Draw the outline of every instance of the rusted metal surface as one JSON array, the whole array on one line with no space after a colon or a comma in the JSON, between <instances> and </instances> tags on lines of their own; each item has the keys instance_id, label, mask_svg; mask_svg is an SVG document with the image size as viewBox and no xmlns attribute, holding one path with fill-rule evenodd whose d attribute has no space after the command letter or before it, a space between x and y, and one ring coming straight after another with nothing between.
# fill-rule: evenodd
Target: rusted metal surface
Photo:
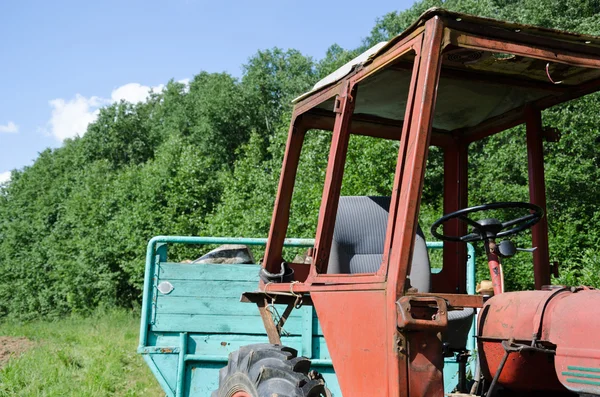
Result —
<instances>
[{"instance_id":1,"label":"rusted metal surface","mask_svg":"<svg viewBox=\"0 0 600 397\"><path fill-rule=\"evenodd\" d=\"M574 51L593 56L598 54L600 47L600 38L597 36L593 36L577 33L563 31L524 24L520 24L452 12L438 9L436 12L440 15L446 15L445 22L450 28L469 34L486 36L491 39L504 39L531 45L551 47L551 48L562 51Z\"/></svg>"},{"instance_id":2,"label":"rusted metal surface","mask_svg":"<svg viewBox=\"0 0 600 397\"><path fill-rule=\"evenodd\" d=\"M556 345L555 370L558 377L562 384L571 391L581 393L600 394L600 340L596 331L600 329L600 308L597 303L600 299L600 291L596 290L583 289L573 294L563 294L564 298L556 301L553 308L548 308L549 312L542 331L542 339L547 339Z\"/></svg>"},{"instance_id":3,"label":"rusted metal surface","mask_svg":"<svg viewBox=\"0 0 600 397\"><path fill-rule=\"evenodd\" d=\"M439 333L434 330L430 331L411 332L407 333L408 355L409 368L408 375L408 387L409 393L404 394L409 397L439 397L444 396L443 371L444 362L443 357L440 353L442 349L442 342L440 338Z\"/></svg>"},{"instance_id":4,"label":"rusted metal surface","mask_svg":"<svg viewBox=\"0 0 600 397\"><path fill-rule=\"evenodd\" d=\"M487 302L480 315L478 336L479 342L480 359L483 373L486 378L491 380L498 368L505 354L505 350L502 346L503 341L513 340L522 343L531 342L532 336L537 330L543 304L552 293L544 291L524 291L522 292L496 295ZM553 356L539 353L510 354L499 376L498 381L500 385L521 390L564 390L558 381L554 373Z\"/></svg>"},{"instance_id":5,"label":"rusted metal surface","mask_svg":"<svg viewBox=\"0 0 600 397\"><path fill-rule=\"evenodd\" d=\"M516 388L516 390L525 391L558 391L567 392L558 380L554 371L554 356L540 352L524 352L524 354L515 353L509 354L503 367L498 377L498 384L508 387ZM492 379L503 360L506 353L502 345L502 341L485 341L481 343L481 358L485 361L484 370L484 376L488 379ZM489 371L493 368L493 372Z\"/></svg>"},{"instance_id":6,"label":"rusted metal surface","mask_svg":"<svg viewBox=\"0 0 600 397\"><path fill-rule=\"evenodd\" d=\"M443 298L432 296L402 296L397 303L397 310L398 314L397 325L400 330L425 330L430 331L435 330L442 331L446 329L448 325L448 310L446 302Z\"/></svg>"},{"instance_id":7,"label":"rusted metal surface","mask_svg":"<svg viewBox=\"0 0 600 397\"><path fill-rule=\"evenodd\" d=\"M418 54L425 20L438 15L445 20L454 18L456 14L438 10L429 12L405 34L393 40L374 58L345 79L319 91L302 100L296 107L295 115L301 114L337 94L342 93L344 84L360 82L364 78L393 63L398 58L414 50L415 59L423 58ZM453 37L455 44L471 48L479 48L496 51L514 51L522 55L573 63L581 66L600 65L594 58L569 53L557 59L549 49L535 47L536 43L526 40L511 41L502 35L501 39L493 39L479 35L470 35L463 32L447 35ZM458 130L451 133L455 137L469 137L464 142L472 141L521 123L524 119L524 107L510 111L480 125L466 130ZM357 115L362 125L358 132L374 136L397 137L403 122L374 119L366 115ZM536 102L536 106L542 107L573 97L599 89L600 85L586 83L569 91L564 87L557 88L551 84L547 86L540 85L541 89L554 93L568 92L560 95L551 95ZM333 283L367 283L383 281L385 270L383 266L378 278L361 275L347 278L343 277L327 278L322 282ZM275 267L279 265L280 255L276 246L277 238L273 238L273 243L267 251L266 265ZM443 133L431 134L430 142L446 146L452 145L452 139L442 139ZM434 277L434 286L437 278L438 287L450 292L452 280L439 285L446 278ZM456 289L463 291L465 287L457 284L464 278L459 275L452 275ZM313 115L312 122L329 124L332 117L318 117L316 121ZM505 29L505 23L490 21L484 21L487 25ZM459 257L464 255L460 248L448 248L447 252L455 251L454 255ZM277 210L273 217L286 218L287 212ZM390 218L396 219L395 209L393 204ZM409 99L406 113L408 118L412 100ZM278 200L286 199L287 195L280 194ZM384 264L390 258L386 250ZM310 284L314 281L312 276L305 281ZM300 146L296 145L288 145L288 149ZM467 17L472 22L480 19ZM405 167L404 162L399 162L399 167ZM277 209L288 207L277 204ZM285 229L279 226L271 231ZM404 159L404 153L400 153L399 158ZM322 250L322 258L328 255ZM388 229L393 232L395 224ZM491 37L498 32L489 32ZM321 268L326 261L321 259ZM456 30L456 24L450 24ZM555 31L551 35L558 37ZM277 225L288 226L282 224L277 221ZM485 28L479 33L486 33ZM400 147L407 148L406 143ZM282 176L282 181L288 179ZM460 73L459 70L451 73Z\"/></svg>"},{"instance_id":8,"label":"rusted metal surface","mask_svg":"<svg viewBox=\"0 0 600 397\"><path fill-rule=\"evenodd\" d=\"M522 57L540 59L550 62L556 62L584 68L600 68L600 59L592 56L583 56L576 53L572 50L565 50L561 51L551 50L553 42L549 41L543 44L545 46L524 44L508 39L491 39L487 37L463 34L457 32L453 39L453 44L462 47L483 50L489 50L522 56Z\"/></svg>"},{"instance_id":9,"label":"rusted metal surface","mask_svg":"<svg viewBox=\"0 0 600 397\"><path fill-rule=\"evenodd\" d=\"M543 132L541 111L529 107L526 111L526 124L529 188L530 202L539 206L543 209L547 215L546 204L545 179L544 169ZM550 274L550 267L547 216L544 216L532 229L532 242L533 246L538 248L533 252L533 258L535 282L535 288L540 290L543 286L551 283Z\"/></svg>"},{"instance_id":10,"label":"rusted metal surface","mask_svg":"<svg viewBox=\"0 0 600 397\"><path fill-rule=\"evenodd\" d=\"M297 303L298 296L293 295L288 292L287 293L271 292L266 292L258 291L256 292L246 292L241 296L240 301L246 303L262 303L265 299L269 303L277 302L279 304L284 304L288 305ZM300 296L302 305L306 305L310 306L314 303L312 303L311 295L307 294L295 294Z\"/></svg>"},{"instance_id":11,"label":"rusted metal surface","mask_svg":"<svg viewBox=\"0 0 600 397\"><path fill-rule=\"evenodd\" d=\"M412 110L410 125L410 131L405 142L406 146L399 149L405 151L404 163L399 188L398 213L396 220L394 239L392 243L390 261L390 268L388 277L391 288L395 287L396 296L403 295L405 282L409 269L416 228L416 217L419 212L420 202L420 196L428 151L429 135L435 104L438 73L441 66L440 51L440 42L443 29L441 21L435 17L427 22L414 101L417 105Z\"/></svg>"},{"instance_id":12,"label":"rusted metal surface","mask_svg":"<svg viewBox=\"0 0 600 397\"><path fill-rule=\"evenodd\" d=\"M494 295L498 295L504 293L504 279L503 272L499 257L497 252L497 248L496 244L494 240L485 241L485 246L488 263L488 266L494 292Z\"/></svg>"},{"instance_id":13,"label":"rusted metal surface","mask_svg":"<svg viewBox=\"0 0 600 397\"><path fill-rule=\"evenodd\" d=\"M447 302L449 306L449 310L457 309L461 309L466 307L475 308L479 308L483 307L483 297L480 295L454 294L440 293L435 292L433 293L415 293L407 292L406 296L410 297L414 296L426 298L431 298L431 297L443 299Z\"/></svg>"},{"instance_id":14,"label":"rusted metal surface","mask_svg":"<svg viewBox=\"0 0 600 397\"><path fill-rule=\"evenodd\" d=\"M419 36L419 45L415 47L416 54L405 112L405 118L406 122L403 126L394 178L394 187L392 191L383 257L383 264L388 270L388 277L391 281L387 286L385 307L388 327L387 341L389 345L386 358L389 363L389 372L387 381L388 393L390 397L399 397L408 393L408 370L407 341L405 337L396 327L397 319L395 303L398 298L396 284L399 262L392 259L392 248L397 227L400 204L400 186L402 182L408 140L411 129L410 121L416 104L415 99L417 89L416 84L418 80L423 37Z\"/></svg>"},{"instance_id":15,"label":"rusted metal surface","mask_svg":"<svg viewBox=\"0 0 600 397\"><path fill-rule=\"evenodd\" d=\"M352 116L351 133L357 135L362 135L391 140L400 140L402 131L403 122L401 121L374 116L361 114L356 114ZM326 130L330 131L334 129L335 115L331 112L325 111L322 109L312 109L311 111L304 113L302 117L303 123L307 128ZM431 144L437 146L443 146L448 144L453 141L452 137L446 132L442 131L432 131Z\"/></svg>"},{"instance_id":16,"label":"rusted metal surface","mask_svg":"<svg viewBox=\"0 0 600 397\"><path fill-rule=\"evenodd\" d=\"M460 142L454 142L444 148L444 213L447 214L468 207L468 144ZM441 272L432 276L432 290L437 292L456 293L466 293L466 267L459 264L466 263L467 255L466 245L462 243L445 242L443 252L443 261L444 265ZM444 223L443 232L447 235L465 235L467 230L466 224L456 219Z\"/></svg>"},{"instance_id":17,"label":"rusted metal surface","mask_svg":"<svg viewBox=\"0 0 600 397\"><path fill-rule=\"evenodd\" d=\"M262 320L268 337L269 343L274 344L281 345L280 333L275 324L273 318L271 314L267 307L269 303L268 299L264 299L261 301L256 302L258 307L259 312Z\"/></svg>"},{"instance_id":18,"label":"rusted metal surface","mask_svg":"<svg viewBox=\"0 0 600 397\"><path fill-rule=\"evenodd\" d=\"M564 391L569 390L580 393L600 393L600 386L593 376L600 371L600 343L594 330L600 327L600 305L589 303L600 301L600 291L583 288L557 288L549 289L551 290L511 292L495 296L488 301L481 312L478 333L480 356L484 375L490 380L496 373L506 350L503 346L502 342L512 341L516 344L531 347L510 354L498 378L498 383L513 390L522 391Z\"/></svg>"},{"instance_id":19,"label":"rusted metal surface","mask_svg":"<svg viewBox=\"0 0 600 397\"><path fill-rule=\"evenodd\" d=\"M398 298L404 294L406 280L410 265L416 230L416 220L420 205L420 194L422 187L429 142L429 135L436 97L436 90L441 64L441 42L443 30L443 23L439 18L434 17L426 22L422 51L420 57L419 71L415 85L414 100L410 117L410 126L404 142L406 146L399 147L404 153L399 159L399 166L396 171L402 175L395 185L395 189L399 190L393 237L389 262L388 285L386 308L391 321L397 313L391 313ZM429 374L420 381L429 383L432 391L439 388L443 392L442 372L435 359L443 360L442 356L421 362L421 355L415 356L416 361L408 361L406 356L398 356L396 351L391 351L388 360L396 363L388 379L388 384L391 390L392 385L399 385L399 390L390 395L417 397L429 396L417 388L409 388L409 383L413 384L419 372ZM409 353L411 348L409 339Z\"/></svg>"},{"instance_id":20,"label":"rusted metal surface","mask_svg":"<svg viewBox=\"0 0 600 397\"><path fill-rule=\"evenodd\" d=\"M407 141L411 127L410 122L412 113L415 106L415 95L417 78L420 65L420 61L422 41L422 37L418 37L418 46L416 43L414 48L416 56L413 66L410 86L408 94L404 120L409 120L403 124L401 138L399 144L399 149L394 177L394 188L391 195L387 228L382 261L385 268L388 268L389 274L391 248L392 246L394 233L396 229L396 224L398 213L400 194L399 186L402 180ZM391 304L391 296L388 300L388 308Z\"/></svg>"},{"instance_id":21,"label":"rusted metal surface","mask_svg":"<svg viewBox=\"0 0 600 397\"><path fill-rule=\"evenodd\" d=\"M294 280L296 281L303 282L307 279L310 272L311 267L309 263L288 263L288 265L293 271L294 269ZM313 256L309 255L308 256L312 258L312 257Z\"/></svg>"},{"instance_id":22,"label":"rusted metal surface","mask_svg":"<svg viewBox=\"0 0 600 397\"><path fill-rule=\"evenodd\" d=\"M356 92L355 87L347 85L341 95L337 97L335 106L336 118L331 144L329 159L326 172L325 183L319 215L319 220L316 233L316 251L314 261L315 267L313 267L316 273L326 273L336 217L349 138L351 119L354 107Z\"/></svg>"},{"instance_id":23,"label":"rusted metal surface","mask_svg":"<svg viewBox=\"0 0 600 397\"><path fill-rule=\"evenodd\" d=\"M299 159L306 130L298 119L293 119L290 128L287 141L276 199L267 243L263 265L268 272L273 273L278 273L280 265L283 260L282 255L283 245L286 235L289 222L289 213Z\"/></svg>"},{"instance_id":24,"label":"rusted metal surface","mask_svg":"<svg viewBox=\"0 0 600 397\"><path fill-rule=\"evenodd\" d=\"M600 89L600 81L593 72L565 68L557 64L600 69L600 61L594 49L600 48L600 40L584 46L579 40L587 37L493 21L436 10L428 12L403 34L392 40L375 56L342 79L307 96L296 104L294 114L298 121L296 128L322 128L334 130L317 230L316 251L310 273L304 283L260 285L265 294L243 295L246 299L267 305L266 294L282 293L280 303L295 299L296 294L309 293L314 301L344 395L429 397L443 395L441 341L437 332L446 326L442 313L461 307L482 307L483 298L451 293L465 291L464 277L466 253L461 244L447 245L444 254L444 267L440 276L433 278L433 292L429 294L406 295L405 284L410 264L429 144L438 144L445 149L444 212L464 208L467 203L467 148L469 143L527 121L530 177L532 182L531 201L539 205L543 202L543 166L538 110ZM582 368L597 368L600 349L590 337L578 334L553 316L563 298L548 291L532 291L532 295L499 294L485 306L480 324L480 349L486 377L491 378L507 353L502 341L532 342L536 322L541 324L540 351L511 353L498 377L499 384L525 387L525 374L532 374L543 390L564 390L558 380L576 379L578 375L569 375L568 369L582 363ZM377 274L327 275L326 271L350 132L400 141L382 265ZM542 79L537 68L530 76L514 78L514 83L542 92L536 99L471 126L445 133L431 130L438 84L446 44L449 51L458 48L517 54L533 64L551 62L545 67L553 72L567 70L571 79L568 84L558 87ZM403 120L382 119L369 115L353 115L355 85L387 67L398 67L397 59L408 54L414 59L407 103ZM276 271L281 262L281 246L288 225L289 207L302 138L294 134L294 123L290 131L265 263L268 268ZM545 251L536 261L536 288L547 282L547 229L534 230L535 244ZM542 345L560 340L566 346L562 349L567 375L548 375L554 364ZM499 263L496 252L488 252L495 286L498 293L502 290ZM268 312L263 317L270 339L278 340L277 328ZM448 223L446 234L465 235L466 225ZM333 112L312 109L336 96L338 101ZM444 75L457 80L469 78L466 70L444 71ZM435 307L415 305L422 311L419 315L411 312L414 305L406 302L435 302ZM497 75L488 75L479 69L476 79L489 82ZM501 78L509 85L510 73L501 73ZM583 318L578 314L571 317L583 324ZM582 342L588 342L593 349L586 349Z\"/></svg>"},{"instance_id":25,"label":"rusted metal surface","mask_svg":"<svg viewBox=\"0 0 600 397\"><path fill-rule=\"evenodd\" d=\"M365 291L361 292L316 292L311 295L319 318L323 333L327 339L328 347L343 395L351 397L356 396L385 397L392 395L393 391L388 392L389 363L384 358L388 349L393 348L388 345L388 338L389 328L386 323L386 312L380 309L385 306L385 291Z\"/></svg>"},{"instance_id":26,"label":"rusted metal surface","mask_svg":"<svg viewBox=\"0 0 600 397\"><path fill-rule=\"evenodd\" d=\"M309 284L308 282L291 284L287 283L273 283L261 286L262 290L268 292L287 292L292 291L295 293L300 293L318 291L354 291L377 290L381 290L386 288L386 282L360 282L359 278L344 277L344 276L332 277L330 284ZM365 276L364 279L372 280L380 277L374 276ZM319 277L318 280L323 280L327 277Z\"/></svg>"},{"instance_id":27,"label":"rusted metal surface","mask_svg":"<svg viewBox=\"0 0 600 397\"><path fill-rule=\"evenodd\" d=\"M342 94L342 90L346 82L343 80L331 86L322 89L302 100L295 105L293 113L293 118L301 115L305 112L334 97Z\"/></svg>"}]
</instances>

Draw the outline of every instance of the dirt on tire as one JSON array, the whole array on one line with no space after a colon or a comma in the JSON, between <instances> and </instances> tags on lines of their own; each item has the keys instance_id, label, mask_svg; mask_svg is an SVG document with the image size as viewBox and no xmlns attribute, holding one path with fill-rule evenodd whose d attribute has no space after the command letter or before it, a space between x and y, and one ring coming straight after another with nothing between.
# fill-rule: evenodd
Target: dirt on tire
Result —
<instances>
[{"instance_id":1,"label":"dirt on tire","mask_svg":"<svg viewBox=\"0 0 600 397\"><path fill-rule=\"evenodd\" d=\"M0 370L8 363L9 359L13 358L18 357L33 346L33 342L28 339L24 337L18 337L0 336Z\"/></svg>"}]
</instances>

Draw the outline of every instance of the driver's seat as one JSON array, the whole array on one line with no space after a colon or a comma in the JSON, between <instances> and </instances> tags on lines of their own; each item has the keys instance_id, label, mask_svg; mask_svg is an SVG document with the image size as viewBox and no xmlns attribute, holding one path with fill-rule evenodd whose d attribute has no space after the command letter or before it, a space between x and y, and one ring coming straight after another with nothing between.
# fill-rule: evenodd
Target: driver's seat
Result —
<instances>
[{"instance_id":1,"label":"driver's seat","mask_svg":"<svg viewBox=\"0 0 600 397\"><path fill-rule=\"evenodd\" d=\"M391 197L357 196L340 196L328 268L328 274L335 274L375 273L381 265ZM417 288L419 292L430 292L431 280L431 269L425 239L420 227L418 225L414 249L410 275L409 275L411 286ZM465 348L474 313L473 309L468 308L463 310L449 311L448 316L449 325L443 339L452 350L461 350Z\"/></svg>"}]
</instances>

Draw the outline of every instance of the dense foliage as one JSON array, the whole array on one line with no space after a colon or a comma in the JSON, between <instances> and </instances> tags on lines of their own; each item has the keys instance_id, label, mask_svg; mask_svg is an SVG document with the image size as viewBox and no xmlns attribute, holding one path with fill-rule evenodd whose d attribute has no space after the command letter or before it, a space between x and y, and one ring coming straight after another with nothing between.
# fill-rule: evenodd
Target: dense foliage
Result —
<instances>
[{"instance_id":1,"label":"dense foliage","mask_svg":"<svg viewBox=\"0 0 600 397\"><path fill-rule=\"evenodd\" d=\"M130 306L140 297L146 240L157 234L202 235L267 236L291 110L290 100L368 46L398 34L430 6L442 6L454 10L503 19L600 35L600 2L596 0L446 0L422 0L405 12L392 12L379 19L361 47L348 51L334 44L319 62L294 50L273 49L259 52L247 62L241 80L225 74L199 73L187 86L173 82L146 102L133 105L124 102L105 107L83 137L67 140L61 148L44 151L32 166L12 172L12 181L0 188L0 316L27 318L89 311L98 306ZM600 285L600 263L596 248L600 240L600 211L597 205L600 194L600 161L597 154L600 125L600 96L593 95L545 112L544 123L560 128L565 133L560 143L546 144L552 260L560 260L563 272L558 282ZM517 128L470 146L470 203L527 199L527 166L523 128ZM303 152L288 236L313 237L324 176L330 133L310 132ZM342 194L389 194L397 149L397 142L371 142L367 137L352 137ZM441 214L440 202L441 166L439 151L431 151L421 221L426 226ZM505 264L509 287L515 289L532 287L531 258L522 253ZM497 161L493 164L487 161L493 153ZM485 276L485 266L481 266L481 276ZM526 235L519 242L528 244Z\"/></svg>"}]
</instances>

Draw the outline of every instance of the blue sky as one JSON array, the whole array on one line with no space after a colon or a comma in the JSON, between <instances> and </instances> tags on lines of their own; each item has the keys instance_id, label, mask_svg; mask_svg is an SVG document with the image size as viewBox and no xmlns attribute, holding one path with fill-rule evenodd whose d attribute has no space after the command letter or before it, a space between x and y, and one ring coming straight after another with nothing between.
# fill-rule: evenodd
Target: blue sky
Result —
<instances>
[{"instance_id":1,"label":"blue sky","mask_svg":"<svg viewBox=\"0 0 600 397\"><path fill-rule=\"evenodd\" d=\"M317 59L321 59L330 45L336 43L345 48L355 48L370 31L377 18L391 11L407 9L413 0L349 1L283 0L223 1L182 0L158 1L149 0L57 1L4 0L0 5L0 182L9 175L8 171L31 164L39 152L48 147L58 147L65 138L81 133L94 118L98 108L118 99L136 101L144 99L150 86L158 88L170 79L185 80L203 70L211 72L227 72L235 76L241 76L241 67L257 50L275 47L294 48Z\"/></svg>"}]
</instances>

